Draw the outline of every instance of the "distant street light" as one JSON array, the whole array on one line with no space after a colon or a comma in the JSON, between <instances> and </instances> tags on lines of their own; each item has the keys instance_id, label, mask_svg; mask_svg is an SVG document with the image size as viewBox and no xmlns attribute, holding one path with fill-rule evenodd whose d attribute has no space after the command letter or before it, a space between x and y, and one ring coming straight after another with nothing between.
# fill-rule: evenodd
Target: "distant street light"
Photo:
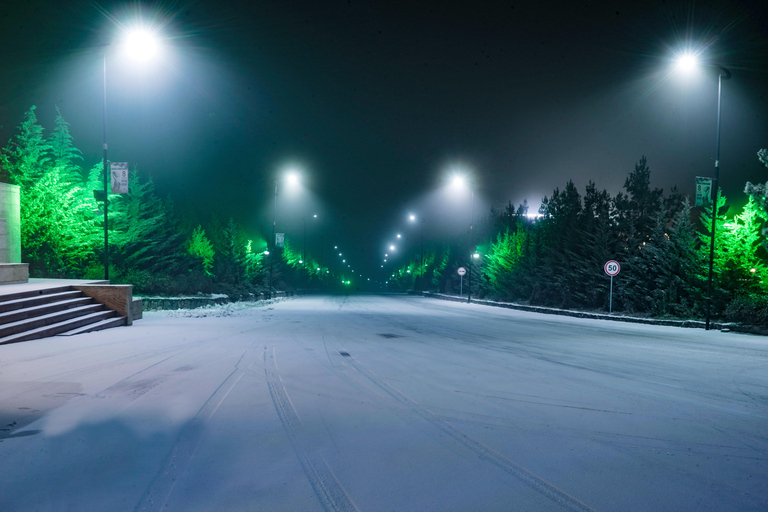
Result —
<instances>
[{"instance_id":1,"label":"distant street light","mask_svg":"<svg viewBox=\"0 0 768 512\"><path fill-rule=\"evenodd\" d=\"M107 122L107 54L106 49L103 54L103 142L103 195L96 198L104 201L104 279L109 281L109 252L108 229L109 180L108 163ZM149 60L157 54L161 44L156 34L146 29L137 29L126 33L123 47L126 52L133 60L143 62Z\"/></svg>"},{"instance_id":2,"label":"distant street light","mask_svg":"<svg viewBox=\"0 0 768 512\"><path fill-rule=\"evenodd\" d=\"M712 218L710 248L707 288L706 321L705 329L710 329L712 295L713 268L715 245L715 237L717 214L717 204L719 180L720 148L721 120L721 105L722 81L730 79L732 75L728 69L720 66L714 65L719 71L718 84L717 109L716 145L715 166L715 173L712 185L712 209L711 214ZM676 69L682 71L690 73L698 68L700 64L695 54L689 53L684 53L679 56L676 61Z\"/></svg>"}]
</instances>

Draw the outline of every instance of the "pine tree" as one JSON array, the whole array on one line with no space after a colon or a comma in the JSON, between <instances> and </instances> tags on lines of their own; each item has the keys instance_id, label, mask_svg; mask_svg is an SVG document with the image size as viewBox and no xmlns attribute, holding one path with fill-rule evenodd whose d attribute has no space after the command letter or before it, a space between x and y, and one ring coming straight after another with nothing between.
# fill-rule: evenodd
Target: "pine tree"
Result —
<instances>
[{"instance_id":1,"label":"pine tree","mask_svg":"<svg viewBox=\"0 0 768 512\"><path fill-rule=\"evenodd\" d=\"M56 108L56 116L54 129L50 137L48 142L51 149L52 162L53 166L58 167L68 181L79 184L82 180L82 168L74 162L83 160L81 151L74 146L74 140L69 131L70 124L64 118L58 106Z\"/></svg>"},{"instance_id":2,"label":"pine tree","mask_svg":"<svg viewBox=\"0 0 768 512\"><path fill-rule=\"evenodd\" d=\"M43 134L43 128L38 122L35 112L37 106L32 106L25 114L25 119L20 126L18 133L0 153L0 159L6 179L12 183L22 186L22 191L31 185L46 172L51 159L50 154L51 147Z\"/></svg>"},{"instance_id":3,"label":"pine tree","mask_svg":"<svg viewBox=\"0 0 768 512\"><path fill-rule=\"evenodd\" d=\"M200 224L195 229L187 242L187 252L191 255L199 260L204 273L211 276L211 270L213 266L215 252L209 239L206 236L204 230Z\"/></svg>"}]
</instances>

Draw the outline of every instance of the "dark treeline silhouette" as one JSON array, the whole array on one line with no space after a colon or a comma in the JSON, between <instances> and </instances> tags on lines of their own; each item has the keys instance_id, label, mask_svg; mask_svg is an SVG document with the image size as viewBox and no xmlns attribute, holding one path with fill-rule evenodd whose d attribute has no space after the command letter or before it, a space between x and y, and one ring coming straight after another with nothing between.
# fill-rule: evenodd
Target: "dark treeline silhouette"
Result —
<instances>
[{"instance_id":1,"label":"dark treeline silhouette","mask_svg":"<svg viewBox=\"0 0 768 512\"><path fill-rule=\"evenodd\" d=\"M625 180L623 191L613 196L590 181L581 195L572 181L543 199L538 216L529 215L526 202L516 208L511 203L501 212L494 211L477 226L477 240L485 241L471 248L457 240L453 245L434 246L426 253L424 269L419 270L419 255L393 273L388 284L392 290L419 289L458 294L461 279L455 272L460 265L468 268L470 255L477 251L479 258L473 258L472 296L562 308L608 310L610 278L602 270L607 260L618 260L622 270L613 283L613 310L642 315L693 319L704 317L711 228L711 207L693 207L686 196L674 188L668 193L650 186L650 169L644 156ZM725 197L718 195L712 310L717 318L768 326L768 302L766 298L766 244L762 229L768 214L768 185L746 185L750 197L740 213L729 216ZM768 165L767 155L762 150L759 157ZM466 294L469 280L465 276L463 286Z\"/></svg>"}]
</instances>

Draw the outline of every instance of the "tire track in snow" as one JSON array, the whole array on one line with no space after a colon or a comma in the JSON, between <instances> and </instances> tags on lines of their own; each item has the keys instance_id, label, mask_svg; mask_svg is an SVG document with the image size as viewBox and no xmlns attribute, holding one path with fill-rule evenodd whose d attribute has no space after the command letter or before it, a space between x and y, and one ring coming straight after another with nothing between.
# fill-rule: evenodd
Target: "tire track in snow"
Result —
<instances>
[{"instance_id":1,"label":"tire track in snow","mask_svg":"<svg viewBox=\"0 0 768 512\"><path fill-rule=\"evenodd\" d=\"M172 449L135 508L133 512L152 512L164 510L175 484L180 478L188 466L199 446L205 425L215 413L241 378L247 373L247 369L241 369L240 366L249 349L245 350L236 364L235 368L206 401L189 423L182 428Z\"/></svg>"},{"instance_id":2,"label":"tire track in snow","mask_svg":"<svg viewBox=\"0 0 768 512\"><path fill-rule=\"evenodd\" d=\"M283 385L277 370L273 346L271 351L265 346L264 358L267 381L274 405L287 436L314 491L326 512L357 512L358 510L322 457L313 453L309 441L309 437L290 400Z\"/></svg>"},{"instance_id":3,"label":"tire track in snow","mask_svg":"<svg viewBox=\"0 0 768 512\"><path fill-rule=\"evenodd\" d=\"M534 474L528 470L503 456L438 417L401 392L392 387L374 373L367 369L351 356L344 357L354 369L364 376L373 384L427 422L446 434L482 459L496 466L517 479L538 493L556 503L565 509L575 512L595 512L594 510L558 488Z\"/></svg>"}]
</instances>

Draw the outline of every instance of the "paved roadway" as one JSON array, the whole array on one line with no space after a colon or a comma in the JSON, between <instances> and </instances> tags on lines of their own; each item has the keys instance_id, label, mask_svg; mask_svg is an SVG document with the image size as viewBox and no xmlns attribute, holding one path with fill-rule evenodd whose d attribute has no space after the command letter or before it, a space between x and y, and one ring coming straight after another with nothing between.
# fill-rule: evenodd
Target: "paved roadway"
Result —
<instances>
[{"instance_id":1,"label":"paved roadway","mask_svg":"<svg viewBox=\"0 0 768 512\"><path fill-rule=\"evenodd\" d=\"M0 347L0 511L19 511L496 511L607 511L768 511L768 341L765 337L543 315L414 297L412 296L303 297L245 310L225 308L197 318L151 313L131 327L71 337L61 337Z\"/></svg>"}]
</instances>

